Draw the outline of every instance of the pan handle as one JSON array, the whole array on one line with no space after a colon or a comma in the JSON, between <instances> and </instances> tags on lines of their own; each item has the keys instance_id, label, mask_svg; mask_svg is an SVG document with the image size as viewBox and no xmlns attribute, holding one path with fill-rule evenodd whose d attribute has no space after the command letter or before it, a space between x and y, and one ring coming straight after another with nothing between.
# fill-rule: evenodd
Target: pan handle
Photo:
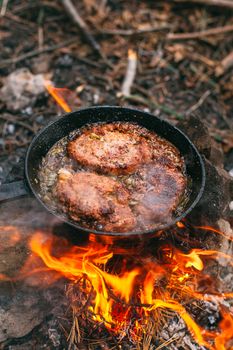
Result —
<instances>
[{"instance_id":1,"label":"pan handle","mask_svg":"<svg viewBox=\"0 0 233 350\"><path fill-rule=\"evenodd\" d=\"M28 188L24 180L20 180L22 181L18 181L10 183L2 184L0 187L0 203L5 201L23 196L27 195L30 193Z\"/></svg>"}]
</instances>

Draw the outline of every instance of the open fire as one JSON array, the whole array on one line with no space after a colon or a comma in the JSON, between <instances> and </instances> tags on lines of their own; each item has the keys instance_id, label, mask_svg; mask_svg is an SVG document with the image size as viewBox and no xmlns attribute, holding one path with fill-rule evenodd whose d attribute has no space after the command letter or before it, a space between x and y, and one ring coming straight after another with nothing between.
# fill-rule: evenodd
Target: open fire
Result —
<instances>
[{"instance_id":1,"label":"open fire","mask_svg":"<svg viewBox=\"0 0 233 350\"><path fill-rule=\"evenodd\" d=\"M96 327L114 336L119 340L127 339L139 349L152 349L162 330L172 318L178 317L187 328L194 342L200 346L210 350L230 350L233 346L233 311L229 301L233 296L233 292L228 290L223 291L221 286L213 280L208 270L209 261L215 261L218 265L219 259L224 260L226 265L233 266L233 257L223 252L211 249L204 250L197 239L205 233L231 241L233 239L217 229L207 226L192 227L185 220L166 232L160 231L144 241L129 239L116 242L112 237L106 235L100 238L90 233L88 242L78 245L57 236L41 230L35 231L29 242L29 248L32 253L17 277L11 278L1 274L1 279L7 281L26 280L32 276L36 277L33 283L39 288L54 283L59 279L64 279L66 294L72 309L73 319L73 325L68 340L72 343L80 343L82 339L80 328L87 330ZM208 307L208 303L214 303L217 307L219 316L215 323L208 327L206 322L199 322L193 313L193 308L200 308ZM63 96L63 90L54 88L50 82L46 82L45 86L49 92L67 113L71 110ZM20 234L14 227L0 228L11 231L12 245L20 240ZM175 339L171 339L156 349L163 348Z\"/></svg>"},{"instance_id":2,"label":"open fire","mask_svg":"<svg viewBox=\"0 0 233 350\"><path fill-rule=\"evenodd\" d=\"M146 335L154 339L173 315L178 315L184 322L191 335L197 344L211 350L224 350L232 348L233 330L233 314L231 309L226 307L228 299L233 298L233 293L229 291L220 292L216 283L210 283L210 277L207 269L209 260L224 258L227 264L233 265L232 256L213 250L191 249L185 252L177 248L176 235L184 234L191 230L183 223L179 222L176 228L169 232L171 239L164 239L164 232L157 233L154 238L147 242L132 245L124 244L118 245L109 237L99 242L94 235L90 235L88 243L80 245L76 245L61 238L42 231L36 231L28 243L32 254L16 279L26 279L34 276L38 286L43 286L42 280L51 284L60 279L65 277L66 293L73 310L74 322L81 322L83 327L90 327L95 324L121 339L128 337L132 343L139 344ZM206 329L196 321L192 314L192 307L202 301L217 303L220 314L219 322L215 329ZM17 240L20 235L16 229L12 239ZM71 332L79 332L75 325ZM197 229L198 234L202 234L201 229ZM9 280L6 275L1 278Z\"/></svg>"},{"instance_id":3,"label":"open fire","mask_svg":"<svg viewBox=\"0 0 233 350\"><path fill-rule=\"evenodd\" d=\"M232 257L217 251L209 250L193 249L188 253L184 253L180 250L167 244L161 245L156 252L148 252L138 251L136 247L132 248L119 248L111 244L103 244L90 241L85 247L71 246L66 246L64 251L52 254L56 249L60 250L60 241L54 238L46 238L42 233L36 233L30 243L31 250L40 257L48 268L56 271L61 275L72 281L72 293L77 294L81 284L81 289L89 300L86 304L87 309L94 321L103 323L107 328L123 337L129 332L136 342L147 329L148 322L158 323L164 309L176 312L183 319L191 334L199 345L202 345L209 349L227 349L227 341L232 339L233 333L233 315L220 306L222 318L217 332L206 331L197 324L186 309L184 305L191 300L198 299L210 301L214 299L221 305L225 299L233 297L233 293L219 293L217 289L209 293L199 293L199 284L205 275L204 271L205 261L221 255L233 265ZM214 339L215 346L210 345L209 339Z\"/></svg>"},{"instance_id":4,"label":"open fire","mask_svg":"<svg viewBox=\"0 0 233 350\"><path fill-rule=\"evenodd\" d=\"M212 350L222 350L231 349L233 336L233 317L232 310L226 311L224 300L233 297L233 292L220 293L217 289L206 288L207 292L201 292L203 281L207 276L205 272L205 264L210 259L224 258L227 262L233 266L233 257L215 250L192 249L184 253L169 242L149 251L144 246L140 251L137 246L124 248L116 247L112 238L107 236L104 242L96 242L95 235L90 235L90 241L85 247L71 246L66 246L65 250L57 255L52 253L60 247L60 241L53 237L46 239L42 233L36 233L30 243L31 250L42 259L46 266L72 282L68 292L71 296L74 310L80 314L80 308L76 308L75 295L81 291L84 296L85 301L81 308L90 314L91 319L102 324L109 330L122 338L129 334L135 343L150 330L159 331L163 317L165 321L171 311L178 314L183 320L192 336L198 344ZM204 329L196 323L185 306L191 300L197 300L214 301L218 303L221 317L217 331L209 331ZM55 88L51 82L46 82L45 87L61 107L67 112L71 110L65 99L64 90ZM197 228L200 232L204 230L221 235L226 239L232 239L226 236L220 231L208 226L198 226ZM187 228L184 223L178 221L177 230L183 231ZM163 235L160 231L157 236Z\"/></svg>"}]
</instances>

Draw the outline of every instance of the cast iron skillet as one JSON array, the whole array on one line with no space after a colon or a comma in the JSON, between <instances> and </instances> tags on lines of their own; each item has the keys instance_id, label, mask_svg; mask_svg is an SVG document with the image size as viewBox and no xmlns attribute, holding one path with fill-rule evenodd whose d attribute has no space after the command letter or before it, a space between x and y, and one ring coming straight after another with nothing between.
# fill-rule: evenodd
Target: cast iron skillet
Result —
<instances>
[{"instance_id":1,"label":"cast iron skillet","mask_svg":"<svg viewBox=\"0 0 233 350\"><path fill-rule=\"evenodd\" d=\"M25 169L26 181L21 181L9 184L5 184L0 187L0 202L27 194L31 190L34 195L45 208L54 215L57 216L67 223L75 227L78 231L89 233L89 229L82 227L77 223L61 216L49 208L40 198L38 194L39 190L39 184L37 180L37 176L38 168L43 158L49 150L57 141L66 136L72 131L89 123L122 121L135 122L155 132L169 141L178 148L185 161L187 174L191 180L189 200L185 205L182 213L171 222L162 225L158 227L156 225L156 230L168 228L186 216L194 207L198 202L202 195L205 183L205 171L202 159L196 148L186 135L177 128L165 121L158 118L151 114L134 109L111 106L98 106L79 110L66 114L58 120L48 125L35 136L28 149L25 161ZM100 235L124 236L137 235L141 235L153 233L155 229L142 232L128 232L124 233L112 232L107 232L91 230L92 233Z\"/></svg>"}]
</instances>

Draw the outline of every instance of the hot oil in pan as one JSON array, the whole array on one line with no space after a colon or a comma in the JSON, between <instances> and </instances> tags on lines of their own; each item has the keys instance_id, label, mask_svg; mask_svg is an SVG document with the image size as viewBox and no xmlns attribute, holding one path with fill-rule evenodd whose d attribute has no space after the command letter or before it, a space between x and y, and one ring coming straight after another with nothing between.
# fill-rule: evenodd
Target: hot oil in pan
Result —
<instances>
[{"instance_id":1,"label":"hot oil in pan","mask_svg":"<svg viewBox=\"0 0 233 350\"><path fill-rule=\"evenodd\" d=\"M136 124L127 122L117 122L113 123L101 123L91 124L72 132L66 137L60 140L51 148L42 162L38 175L40 183L40 197L47 205L56 212L86 228L110 232L121 232L140 231L154 229L162 224L169 224L182 210L188 199L188 187L184 161L176 147L156 134Z\"/></svg>"}]
</instances>

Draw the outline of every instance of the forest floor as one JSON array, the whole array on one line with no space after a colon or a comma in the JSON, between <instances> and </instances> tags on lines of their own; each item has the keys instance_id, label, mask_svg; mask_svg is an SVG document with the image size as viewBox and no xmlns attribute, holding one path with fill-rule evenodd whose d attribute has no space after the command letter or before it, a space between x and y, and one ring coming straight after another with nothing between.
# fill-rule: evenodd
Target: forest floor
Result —
<instances>
[{"instance_id":1,"label":"forest floor","mask_svg":"<svg viewBox=\"0 0 233 350\"><path fill-rule=\"evenodd\" d=\"M226 166L229 171L233 166L233 105L232 101L233 89L233 77L232 73L233 61L233 25L232 8L221 6L204 6L193 1L102 1L84 0L77 3L77 9L88 26L90 32L99 47L98 53L82 34L79 28L68 16L61 1L34 1L28 2L13 0L8 3L6 9L2 8L2 14L0 26L0 85L4 88L0 94L0 181L4 180L11 167L22 157L33 136L39 129L58 116L59 112L57 106L45 90L33 86L34 78L41 74L54 82L55 86L69 88L72 92L70 102L72 109L93 105L128 105L150 111L156 115L174 122L185 118L192 113L198 113L200 117L208 126L212 137L222 146L226 156ZM129 49L136 53L137 69L129 94L123 94L122 86L127 70ZM27 78L29 87L12 90L6 77L10 74L28 74L28 70L32 74Z\"/></svg>"}]
</instances>

